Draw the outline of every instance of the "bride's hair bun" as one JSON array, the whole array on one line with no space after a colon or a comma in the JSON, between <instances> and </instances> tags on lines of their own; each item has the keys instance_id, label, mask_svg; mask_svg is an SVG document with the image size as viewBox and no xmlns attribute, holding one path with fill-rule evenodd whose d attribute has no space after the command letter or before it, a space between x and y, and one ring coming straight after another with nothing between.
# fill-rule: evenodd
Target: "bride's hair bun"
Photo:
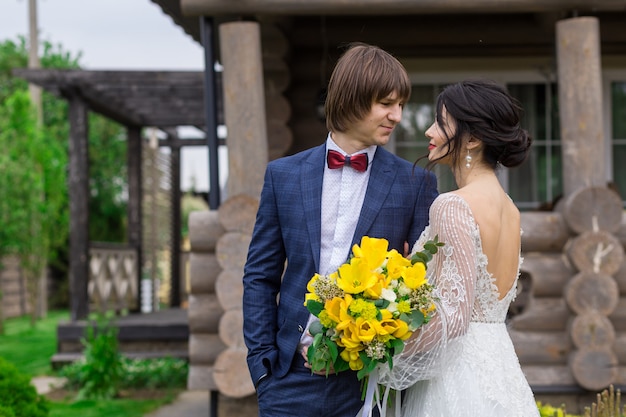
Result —
<instances>
[{"instance_id":1,"label":"bride's hair bun","mask_svg":"<svg viewBox=\"0 0 626 417\"><path fill-rule=\"evenodd\" d=\"M521 165L526 160L532 141L527 131L519 126L511 132L511 140L507 141L504 146L501 154L497 161L502 165L508 167L515 167Z\"/></svg>"},{"instance_id":2,"label":"bride's hair bun","mask_svg":"<svg viewBox=\"0 0 626 417\"><path fill-rule=\"evenodd\" d=\"M532 141L527 131L521 127L521 121L522 109L520 103L507 92L505 88L493 81L477 79L464 81L447 86L440 95L437 104L437 111L440 115L444 106L448 114L452 116L456 123L456 132L450 139L454 159L459 161L463 138L469 135L483 142L483 159L485 163L495 169L498 164L508 167L514 167L522 164L527 157Z\"/></svg>"}]
</instances>

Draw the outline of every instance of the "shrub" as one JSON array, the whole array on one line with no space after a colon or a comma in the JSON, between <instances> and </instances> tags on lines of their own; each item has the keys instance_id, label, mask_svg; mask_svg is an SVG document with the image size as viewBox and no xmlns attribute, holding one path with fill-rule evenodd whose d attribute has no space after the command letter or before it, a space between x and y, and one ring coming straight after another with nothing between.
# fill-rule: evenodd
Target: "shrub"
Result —
<instances>
[{"instance_id":1,"label":"shrub","mask_svg":"<svg viewBox=\"0 0 626 417\"><path fill-rule=\"evenodd\" d=\"M97 332L94 325L87 326L86 331L86 336L82 341L85 348L85 359L80 369L80 389L78 393L78 399L110 399L117 396L121 374L121 357L119 351L117 336L117 328L110 325L108 321L102 319L97 326Z\"/></svg>"},{"instance_id":2,"label":"shrub","mask_svg":"<svg viewBox=\"0 0 626 417\"><path fill-rule=\"evenodd\" d=\"M597 403L592 403L591 407L585 407L584 417L622 417L626 416L626 404L622 409L621 402L621 392L619 389L615 390L613 385L610 385L610 387L597 394Z\"/></svg>"},{"instance_id":3,"label":"shrub","mask_svg":"<svg viewBox=\"0 0 626 417\"><path fill-rule=\"evenodd\" d=\"M15 366L0 357L0 417L47 417L49 412L48 405L46 398L37 393L35 387L30 384L30 378L20 373Z\"/></svg>"},{"instance_id":4,"label":"shrub","mask_svg":"<svg viewBox=\"0 0 626 417\"><path fill-rule=\"evenodd\" d=\"M595 402L590 406L584 408L584 413L582 417L626 417L626 405L621 406L621 392L619 389L615 390L612 384L610 387L597 394L597 403ZM540 417L581 417L576 415L567 414L564 406L556 408L548 404L543 404L537 401L537 405L540 413Z\"/></svg>"},{"instance_id":5,"label":"shrub","mask_svg":"<svg viewBox=\"0 0 626 417\"><path fill-rule=\"evenodd\" d=\"M188 365L185 360L173 358L145 359L133 359L123 358L122 363L123 369L121 387L126 388L182 388L186 386L188 370Z\"/></svg>"},{"instance_id":6,"label":"shrub","mask_svg":"<svg viewBox=\"0 0 626 417\"><path fill-rule=\"evenodd\" d=\"M186 386L188 370L188 365L186 361L182 359L171 358L149 359L133 359L121 357L121 373L119 383L119 389L138 389L183 388ZM83 370L86 361L82 359L71 364L64 366L59 372L61 376L67 378L67 382L66 386L71 389L79 389L85 384Z\"/></svg>"},{"instance_id":7,"label":"shrub","mask_svg":"<svg viewBox=\"0 0 626 417\"><path fill-rule=\"evenodd\" d=\"M0 417L15 417L15 415L12 410L7 407L1 406L0 407Z\"/></svg>"}]
</instances>

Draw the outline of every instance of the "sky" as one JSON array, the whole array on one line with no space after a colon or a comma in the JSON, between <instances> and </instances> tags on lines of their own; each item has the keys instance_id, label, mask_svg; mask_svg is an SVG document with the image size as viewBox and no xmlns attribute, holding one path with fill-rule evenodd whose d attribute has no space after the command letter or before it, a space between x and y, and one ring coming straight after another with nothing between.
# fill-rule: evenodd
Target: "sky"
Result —
<instances>
[{"instance_id":1,"label":"sky","mask_svg":"<svg viewBox=\"0 0 626 417\"><path fill-rule=\"evenodd\" d=\"M55 45L59 44L74 57L81 53L79 62L84 70L204 70L204 53L202 47L173 22L169 16L162 12L161 8L150 0L37 0L37 13L40 42L47 41ZM17 41L20 35L28 37L28 25L29 19L28 0L0 0L0 42L7 40ZM181 177L183 191L188 189L194 176L196 191L208 191L208 151L183 147L181 155L183 170Z\"/></svg>"}]
</instances>

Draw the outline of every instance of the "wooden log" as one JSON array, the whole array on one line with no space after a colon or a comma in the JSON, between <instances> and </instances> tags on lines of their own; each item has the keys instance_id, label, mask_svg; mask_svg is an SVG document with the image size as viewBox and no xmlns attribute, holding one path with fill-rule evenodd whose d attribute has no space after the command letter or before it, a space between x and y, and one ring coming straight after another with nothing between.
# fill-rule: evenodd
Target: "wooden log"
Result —
<instances>
[{"instance_id":1,"label":"wooden log","mask_svg":"<svg viewBox=\"0 0 626 417\"><path fill-rule=\"evenodd\" d=\"M535 252L561 252L570 236L568 228L560 212L524 212L521 216L521 227L524 232L522 236L522 249L524 253Z\"/></svg>"},{"instance_id":2,"label":"wooden log","mask_svg":"<svg viewBox=\"0 0 626 417\"><path fill-rule=\"evenodd\" d=\"M214 378L219 391L226 396L234 398L242 398L246 396L251 395L255 392L248 369L246 358L247 352L245 349L233 348L228 348L219 355L214 366Z\"/></svg>"},{"instance_id":3,"label":"wooden log","mask_svg":"<svg viewBox=\"0 0 626 417\"><path fill-rule=\"evenodd\" d=\"M224 270L243 270L247 257L248 248L251 240L251 235L246 233L236 232L228 232L221 237L217 243L216 252L217 258L220 265Z\"/></svg>"},{"instance_id":4,"label":"wooden log","mask_svg":"<svg viewBox=\"0 0 626 417\"><path fill-rule=\"evenodd\" d=\"M611 322L607 317L594 311L590 311L576 316L569 322L569 334L575 347L581 349L585 348L604 347L608 347L613 346L615 339L615 331Z\"/></svg>"},{"instance_id":5,"label":"wooden log","mask_svg":"<svg viewBox=\"0 0 626 417\"><path fill-rule=\"evenodd\" d=\"M574 193L567 197L562 210L563 216L570 229L579 234L588 231L595 231L602 230L611 233L615 233L620 230L623 215L622 202L620 196L614 191L606 187L601 187L597 186L578 189Z\"/></svg>"},{"instance_id":6,"label":"wooden log","mask_svg":"<svg viewBox=\"0 0 626 417\"><path fill-rule=\"evenodd\" d=\"M220 237L225 231L219 221L217 210L209 210L207 211L195 211L190 213L189 218L189 241L192 252L213 252Z\"/></svg>"},{"instance_id":7,"label":"wooden log","mask_svg":"<svg viewBox=\"0 0 626 417\"><path fill-rule=\"evenodd\" d=\"M293 142L293 135L291 130L285 123L271 119L267 121L268 137L268 145L269 159L273 160L278 158L284 156L291 146Z\"/></svg>"},{"instance_id":8,"label":"wooden log","mask_svg":"<svg viewBox=\"0 0 626 417\"><path fill-rule=\"evenodd\" d=\"M217 260L215 253L205 252L191 252L189 258L189 279L191 292L195 294L210 293L214 293L217 279L222 270Z\"/></svg>"},{"instance_id":9,"label":"wooden log","mask_svg":"<svg viewBox=\"0 0 626 417\"><path fill-rule=\"evenodd\" d=\"M544 297L538 298L530 296L528 304L522 313L514 317L509 323L509 327L515 330L546 331L565 331L567 327L567 322L571 314L568 309L565 300L561 297Z\"/></svg>"},{"instance_id":10,"label":"wooden log","mask_svg":"<svg viewBox=\"0 0 626 417\"><path fill-rule=\"evenodd\" d=\"M616 232L616 236L625 248L626 246L626 210L623 214L622 218L622 222L620 227L618 231Z\"/></svg>"},{"instance_id":11,"label":"wooden log","mask_svg":"<svg viewBox=\"0 0 626 417\"><path fill-rule=\"evenodd\" d=\"M514 345L520 363L525 364L566 364L568 356L572 348L572 344L568 333L564 331L520 331L509 329L509 334Z\"/></svg>"},{"instance_id":12,"label":"wooden log","mask_svg":"<svg viewBox=\"0 0 626 417\"><path fill-rule=\"evenodd\" d=\"M189 363L193 365L213 365L220 353L228 347L223 342L219 335L220 334L202 333L192 333L189 338Z\"/></svg>"},{"instance_id":13,"label":"wooden log","mask_svg":"<svg viewBox=\"0 0 626 417\"><path fill-rule=\"evenodd\" d=\"M260 28L258 23L249 21L237 21L220 24L219 29L220 49L223 68L223 77L224 113L228 132L228 164L229 168L228 195L244 193L254 196L260 195L266 165L268 161L266 117L265 113L264 64L261 54Z\"/></svg>"},{"instance_id":14,"label":"wooden log","mask_svg":"<svg viewBox=\"0 0 626 417\"><path fill-rule=\"evenodd\" d=\"M621 295L626 295L626 262L623 262L618 270L613 276L618 286Z\"/></svg>"},{"instance_id":15,"label":"wooden log","mask_svg":"<svg viewBox=\"0 0 626 417\"><path fill-rule=\"evenodd\" d=\"M534 252L525 254L521 270L529 274L531 278L531 292L534 297L560 297L563 293L563 289L568 281L576 274L576 270L574 270L561 253L547 253Z\"/></svg>"},{"instance_id":16,"label":"wooden log","mask_svg":"<svg viewBox=\"0 0 626 417\"><path fill-rule=\"evenodd\" d=\"M264 89L270 94L280 94L286 91L290 84L291 78L289 67L283 59L278 57L264 56L263 61Z\"/></svg>"},{"instance_id":17,"label":"wooden log","mask_svg":"<svg viewBox=\"0 0 626 417\"><path fill-rule=\"evenodd\" d=\"M612 323L615 330L618 331L626 331L626 298L622 297L618 301L616 307L610 315L608 316Z\"/></svg>"},{"instance_id":18,"label":"wooden log","mask_svg":"<svg viewBox=\"0 0 626 417\"><path fill-rule=\"evenodd\" d=\"M190 333L218 333L219 320L223 312L215 294L192 294L189 296L188 319Z\"/></svg>"},{"instance_id":19,"label":"wooden log","mask_svg":"<svg viewBox=\"0 0 626 417\"><path fill-rule=\"evenodd\" d=\"M616 273L624 260L624 249L619 241L611 233L604 231L586 231L576 237L569 240L564 250L573 266L580 271L591 271L608 275L612 275Z\"/></svg>"},{"instance_id":20,"label":"wooden log","mask_svg":"<svg viewBox=\"0 0 626 417\"><path fill-rule=\"evenodd\" d=\"M243 276L243 271L237 270L223 270L218 277L216 285L216 293L218 300L224 311L232 309L242 308L243 290L243 284L242 280Z\"/></svg>"},{"instance_id":21,"label":"wooden log","mask_svg":"<svg viewBox=\"0 0 626 417\"><path fill-rule=\"evenodd\" d=\"M612 347L617 357L620 364L626 364L626 332L622 331L623 332L616 332L615 342Z\"/></svg>"},{"instance_id":22,"label":"wooden log","mask_svg":"<svg viewBox=\"0 0 626 417\"><path fill-rule=\"evenodd\" d=\"M259 204L259 199L246 194L240 194L230 197L218 208L219 220L222 225L227 232L240 232L252 234Z\"/></svg>"},{"instance_id":23,"label":"wooden log","mask_svg":"<svg viewBox=\"0 0 626 417\"><path fill-rule=\"evenodd\" d=\"M605 150L605 142L603 124L602 78L600 56L600 41L599 22L596 17L577 17L559 21L556 25L556 48L558 75L559 109L563 162L563 193L566 198L581 188L593 186L606 186L605 170L598 168L604 166Z\"/></svg>"},{"instance_id":24,"label":"wooden log","mask_svg":"<svg viewBox=\"0 0 626 417\"><path fill-rule=\"evenodd\" d=\"M615 382L618 375L618 363L616 355L610 348L602 347L586 348L573 351L570 357L569 365L573 375L577 382L584 388L593 391L598 391L603 389Z\"/></svg>"},{"instance_id":25,"label":"wooden log","mask_svg":"<svg viewBox=\"0 0 626 417\"><path fill-rule=\"evenodd\" d=\"M266 91L265 99L266 111L266 115L267 121L275 121L280 123L285 124L290 120L291 114L291 105L289 101L281 94L268 94ZM268 136L268 141L272 138Z\"/></svg>"},{"instance_id":26,"label":"wooden log","mask_svg":"<svg viewBox=\"0 0 626 417\"><path fill-rule=\"evenodd\" d=\"M575 313L579 315L594 312L607 316L611 314L616 307L619 299L617 284L611 277L603 274L598 274L591 272L579 272L567 285L564 292L568 307Z\"/></svg>"},{"instance_id":27,"label":"wooden log","mask_svg":"<svg viewBox=\"0 0 626 417\"><path fill-rule=\"evenodd\" d=\"M187 384L187 389L192 390L202 390L217 391L218 389L214 377L214 365L195 365L191 364L189 368Z\"/></svg>"},{"instance_id":28,"label":"wooden log","mask_svg":"<svg viewBox=\"0 0 626 417\"><path fill-rule=\"evenodd\" d=\"M578 385L572 374L569 366L560 364L556 365L538 364L522 364L522 370L529 384L533 387L541 387L568 386L577 387Z\"/></svg>"},{"instance_id":29,"label":"wooden log","mask_svg":"<svg viewBox=\"0 0 626 417\"><path fill-rule=\"evenodd\" d=\"M220 320L219 327L219 336L223 343L230 348L240 348L244 349L246 348L243 335L243 313L242 309L232 309L224 312Z\"/></svg>"},{"instance_id":30,"label":"wooden log","mask_svg":"<svg viewBox=\"0 0 626 417\"><path fill-rule=\"evenodd\" d=\"M268 56L285 57L289 51L290 46L290 42L280 28L273 22L262 22L260 29L261 33L262 53L263 57Z\"/></svg>"}]
</instances>

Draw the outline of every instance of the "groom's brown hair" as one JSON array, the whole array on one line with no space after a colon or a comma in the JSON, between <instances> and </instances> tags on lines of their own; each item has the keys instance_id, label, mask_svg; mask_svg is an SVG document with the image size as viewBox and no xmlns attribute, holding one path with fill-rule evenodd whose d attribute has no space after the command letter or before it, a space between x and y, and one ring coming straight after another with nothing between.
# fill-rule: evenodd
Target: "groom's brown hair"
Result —
<instances>
[{"instance_id":1,"label":"groom's brown hair","mask_svg":"<svg viewBox=\"0 0 626 417\"><path fill-rule=\"evenodd\" d=\"M374 102L383 99L395 91L400 101L407 102L411 93L411 83L405 68L394 56L378 47L362 43L351 43L349 48L339 59L334 69L329 82L325 106L326 126L329 131L345 132L351 124L360 120L370 111Z\"/></svg>"}]
</instances>

